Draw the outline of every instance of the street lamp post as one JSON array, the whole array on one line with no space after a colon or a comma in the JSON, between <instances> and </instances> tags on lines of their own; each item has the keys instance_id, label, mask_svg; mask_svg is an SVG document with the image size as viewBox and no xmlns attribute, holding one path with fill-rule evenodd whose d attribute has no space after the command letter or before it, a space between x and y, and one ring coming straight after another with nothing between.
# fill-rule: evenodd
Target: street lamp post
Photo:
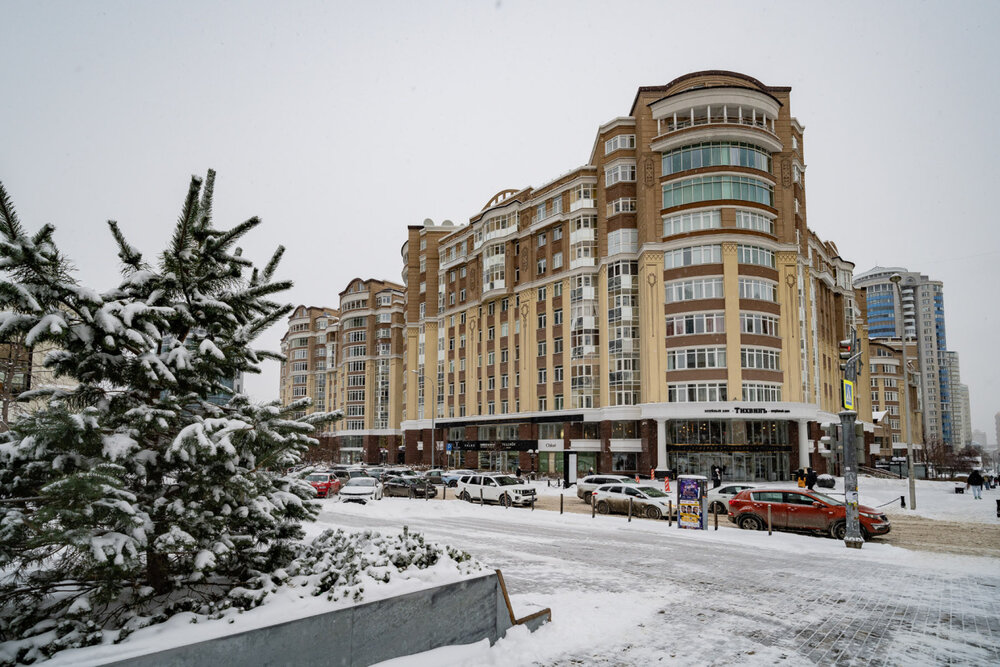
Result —
<instances>
[{"instance_id":1,"label":"street lamp post","mask_svg":"<svg viewBox=\"0 0 1000 667\"><path fill-rule=\"evenodd\" d=\"M903 302L900 282L903 277L899 274L894 274L889 278L893 284L900 304L902 354L903 375L904 383L904 406L905 414L904 421L906 428L906 443L910 505L911 510L916 510L914 464L912 438L912 415L910 405L909 377L905 318L903 314Z\"/></svg>"}]
</instances>

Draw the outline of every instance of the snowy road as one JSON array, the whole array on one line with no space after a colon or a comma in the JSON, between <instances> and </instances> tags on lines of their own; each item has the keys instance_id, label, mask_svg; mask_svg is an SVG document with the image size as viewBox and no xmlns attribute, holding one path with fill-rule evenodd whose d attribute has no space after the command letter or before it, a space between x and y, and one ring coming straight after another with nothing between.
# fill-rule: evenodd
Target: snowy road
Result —
<instances>
[{"instance_id":1,"label":"snowy road","mask_svg":"<svg viewBox=\"0 0 1000 667\"><path fill-rule=\"evenodd\" d=\"M554 622L531 636L517 629L492 648L480 645L435 651L397 664L594 665L644 664L678 660L700 664L944 664L1000 664L1000 560L913 552L882 544L866 544L862 551L847 550L841 542L802 535L751 533L737 530L681 531L662 522L635 521L630 524L621 517L596 517L450 503L387 499L368 507L327 503L318 527L398 529L405 524L435 540L467 550L482 562L502 570L521 614L536 605L552 607Z\"/></svg>"}]
</instances>

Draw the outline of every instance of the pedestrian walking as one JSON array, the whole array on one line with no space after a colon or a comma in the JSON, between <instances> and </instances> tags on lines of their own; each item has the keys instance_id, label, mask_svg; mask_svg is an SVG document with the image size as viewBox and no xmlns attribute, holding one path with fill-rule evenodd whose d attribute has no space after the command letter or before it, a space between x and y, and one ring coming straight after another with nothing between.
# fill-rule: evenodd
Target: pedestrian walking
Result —
<instances>
[{"instance_id":1,"label":"pedestrian walking","mask_svg":"<svg viewBox=\"0 0 1000 667\"><path fill-rule=\"evenodd\" d=\"M721 485L721 481L722 473L721 468L717 465L712 467L711 475L712 473L713 488L717 488Z\"/></svg>"},{"instance_id":2,"label":"pedestrian walking","mask_svg":"<svg viewBox=\"0 0 1000 667\"><path fill-rule=\"evenodd\" d=\"M972 489L974 499L982 499L982 488L984 481L984 477L978 469L973 469L970 473L967 479L967 487Z\"/></svg>"},{"instance_id":3,"label":"pedestrian walking","mask_svg":"<svg viewBox=\"0 0 1000 667\"><path fill-rule=\"evenodd\" d=\"M809 491L813 491L817 480L818 476L816 472L813 468L809 467L806 472L805 482L807 487Z\"/></svg>"},{"instance_id":4,"label":"pedestrian walking","mask_svg":"<svg viewBox=\"0 0 1000 667\"><path fill-rule=\"evenodd\" d=\"M516 477L519 478L522 476L522 469L519 465L516 469Z\"/></svg>"}]
</instances>

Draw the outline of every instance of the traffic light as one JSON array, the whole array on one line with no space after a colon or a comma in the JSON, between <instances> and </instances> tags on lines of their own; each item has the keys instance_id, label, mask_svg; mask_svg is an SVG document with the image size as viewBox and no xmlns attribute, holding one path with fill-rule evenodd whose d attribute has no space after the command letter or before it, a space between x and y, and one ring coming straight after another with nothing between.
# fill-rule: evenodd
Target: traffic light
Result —
<instances>
[{"instance_id":1,"label":"traffic light","mask_svg":"<svg viewBox=\"0 0 1000 667\"><path fill-rule=\"evenodd\" d=\"M860 452L864 452L865 437L864 426L863 422L857 421L854 425L854 441L856 449Z\"/></svg>"},{"instance_id":2,"label":"traffic light","mask_svg":"<svg viewBox=\"0 0 1000 667\"><path fill-rule=\"evenodd\" d=\"M841 360L840 367L841 371L846 372L847 370L850 358L855 354L853 340L851 339L845 339L840 341L839 346L840 351L839 354Z\"/></svg>"},{"instance_id":3,"label":"traffic light","mask_svg":"<svg viewBox=\"0 0 1000 667\"><path fill-rule=\"evenodd\" d=\"M839 441L838 428L838 424L833 422L826 422L821 425L824 435L820 438L820 442L824 445L826 449L832 451Z\"/></svg>"}]
</instances>

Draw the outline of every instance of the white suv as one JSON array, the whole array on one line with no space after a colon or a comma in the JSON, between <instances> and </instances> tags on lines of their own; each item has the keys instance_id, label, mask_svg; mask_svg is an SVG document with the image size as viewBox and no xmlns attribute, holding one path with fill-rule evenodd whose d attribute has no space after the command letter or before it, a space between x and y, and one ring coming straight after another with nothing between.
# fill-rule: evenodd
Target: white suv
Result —
<instances>
[{"instance_id":1,"label":"white suv","mask_svg":"<svg viewBox=\"0 0 1000 667\"><path fill-rule=\"evenodd\" d=\"M495 502L505 506L516 505L528 505L535 499L535 491L533 487L522 482L512 475L500 474L473 474L460 477L457 486L458 498L471 502L481 498L485 502Z\"/></svg>"},{"instance_id":2,"label":"white suv","mask_svg":"<svg viewBox=\"0 0 1000 667\"><path fill-rule=\"evenodd\" d=\"M622 475L609 474L609 475L596 474L587 476L577 482L577 496L586 502L590 504L592 492L598 487L607 484L631 484L637 486L639 485L634 478Z\"/></svg>"}]
</instances>

